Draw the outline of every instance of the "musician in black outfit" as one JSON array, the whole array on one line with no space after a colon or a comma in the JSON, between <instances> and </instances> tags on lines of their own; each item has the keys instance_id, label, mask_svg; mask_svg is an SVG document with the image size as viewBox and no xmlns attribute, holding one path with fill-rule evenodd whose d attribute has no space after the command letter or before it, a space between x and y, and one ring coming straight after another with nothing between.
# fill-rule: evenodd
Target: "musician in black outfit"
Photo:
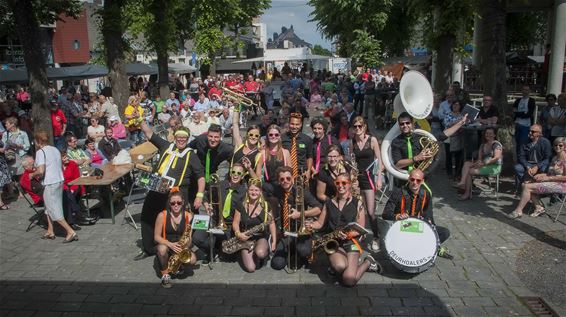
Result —
<instances>
[{"instance_id":1,"label":"musician in black outfit","mask_svg":"<svg viewBox=\"0 0 566 317\"><path fill-rule=\"evenodd\" d=\"M247 193L243 199L235 202L234 220L232 224L232 228L236 237L241 241L253 241L254 245L253 250L243 249L239 252L244 270L249 273L254 272L258 267L259 263L269 255L269 251L275 251L277 244L276 226L273 221L267 226L269 219L273 219L273 215L266 200L263 198L261 180L257 178L251 178L248 183ZM251 235L245 232L262 223L266 225L263 231ZM271 243L267 242L271 234Z\"/></svg>"},{"instance_id":2,"label":"musician in black outfit","mask_svg":"<svg viewBox=\"0 0 566 317\"><path fill-rule=\"evenodd\" d=\"M285 232L296 232L295 228L298 229L301 225L300 221L301 215L296 209L296 195L299 184L295 184L292 167L287 166L283 166L277 169L279 184L275 188L274 195L269 199L270 203L273 207L274 215L278 220L277 226L279 230L278 236L280 241L277 246L275 253L271 261L272 269L281 270L287 265L287 248L291 237L287 238L283 236ZM309 192L308 188L303 188L304 198L305 217L315 217L319 215L321 211L321 203ZM305 259L310 256L311 251L310 240L309 236L300 236L297 240L296 246L298 258Z\"/></svg>"},{"instance_id":3,"label":"musician in black outfit","mask_svg":"<svg viewBox=\"0 0 566 317\"><path fill-rule=\"evenodd\" d=\"M294 172L303 173L309 180L311 177L311 172L313 165L313 142L311 138L302 132L303 116L299 113L291 113L289 120L289 132L288 132L282 136L282 142L283 148L287 149L291 155L291 159L292 161L293 148L293 144L296 149L297 157L297 165L296 167L291 163L291 167L296 171Z\"/></svg>"},{"instance_id":4,"label":"musician in black outfit","mask_svg":"<svg viewBox=\"0 0 566 317\"><path fill-rule=\"evenodd\" d=\"M211 124L206 134L199 135L189 143L189 147L196 150L196 154L200 160L204 170L206 184L208 184L210 180L210 175L217 172L219 165L224 161L226 161L231 158L234 152L234 147L231 145L226 143L221 140L222 130L220 126L216 124Z\"/></svg>"},{"instance_id":5,"label":"musician in black outfit","mask_svg":"<svg viewBox=\"0 0 566 317\"><path fill-rule=\"evenodd\" d=\"M394 221L405 219L412 217L418 218L428 222L435 227L441 244L448 239L450 235L449 229L440 226L436 226L433 216L433 209L432 196L429 191L422 187L424 180L424 172L419 169L413 169L410 173L407 185L400 188L394 188L384 208L382 216L383 220L378 220L378 225L381 237L385 237L389 228ZM438 253L439 256L450 257L443 247Z\"/></svg>"},{"instance_id":6,"label":"musician in black outfit","mask_svg":"<svg viewBox=\"0 0 566 317\"><path fill-rule=\"evenodd\" d=\"M402 112L397 119L401 133L401 134L391 141L391 155L392 162L397 169L406 169L410 172L421 161L431 158L433 155L429 149L422 151L422 147L420 144L420 140L421 136L414 137L413 130L414 132L413 118L406 112ZM436 136L439 142L443 141L458 131L458 129L464 125L467 119L467 113L463 119L449 128L445 129L440 136Z\"/></svg>"},{"instance_id":7,"label":"musician in black outfit","mask_svg":"<svg viewBox=\"0 0 566 317\"><path fill-rule=\"evenodd\" d=\"M220 191L217 197L212 197L215 203L220 203L216 201L220 197L222 209L214 208L211 203L209 193L204 199L204 205L207 212L213 218L217 219L215 223L217 227L219 223L218 217L223 217L224 222L228 228L225 232L224 236L220 235L214 235L210 236L208 232L204 230L195 230L193 233L193 243L204 253L210 252L210 242L214 247L218 245L217 241L224 240L231 237L232 233L230 229L233 219L235 206L237 202L242 201L246 193L246 186L243 182L245 173L244 168L240 163L234 163L229 173L229 179L220 181L218 186ZM201 257L202 253L199 253L199 258Z\"/></svg>"},{"instance_id":8,"label":"musician in black outfit","mask_svg":"<svg viewBox=\"0 0 566 317\"><path fill-rule=\"evenodd\" d=\"M189 229L192 219L192 214L187 211L186 201L175 186L171 191L166 200L168 206L160 213L156 217L156 224L153 237L157 246L156 246L161 275L161 283L164 288L171 288L171 278L170 273L178 273L176 272L170 272L168 265L169 257L180 252L184 249L190 250L191 245L182 246L179 241L184 232ZM193 265L196 263L196 257L192 252L189 264Z\"/></svg>"},{"instance_id":9,"label":"musician in black outfit","mask_svg":"<svg viewBox=\"0 0 566 317\"><path fill-rule=\"evenodd\" d=\"M191 202L189 191L189 185L197 183L196 190L192 192L196 197L191 205L197 210L201 206L204 195L205 185L203 169L200 160L191 149L187 147L187 143L189 136L189 130L183 127L176 129L174 133L175 141L170 143L153 133L152 129L144 122L142 124L142 130L149 141L158 148L160 155L160 159L154 172L171 181L171 186L175 186L180 187L180 191L186 201ZM139 260L151 255L155 254L154 233L154 228L156 216L160 212L166 207L168 194L150 190L145 198L141 213L142 251L134 260Z\"/></svg>"},{"instance_id":10,"label":"musician in black outfit","mask_svg":"<svg viewBox=\"0 0 566 317\"><path fill-rule=\"evenodd\" d=\"M313 138L312 155L313 159L312 168L312 175L318 174L321 168L325 165L326 161L326 155L328 147L331 145L341 146L338 141L334 136L331 136L328 132L328 123L325 118L321 117L315 117L311 122L311 128L313 132Z\"/></svg>"},{"instance_id":11,"label":"musician in black outfit","mask_svg":"<svg viewBox=\"0 0 566 317\"><path fill-rule=\"evenodd\" d=\"M318 219L306 227L312 230L319 230L325 234L337 231L352 223L357 223L361 229L365 226L365 211L363 202L352 195L351 190L350 174L342 173L335 178L334 184L337 189L337 193L336 197L327 200ZM366 271L376 271L378 267L374 258L362 249L358 239L361 231L351 230L343 230L335 240L339 243L336 252L328 255L332 271L339 275L343 285L351 287L356 285ZM363 255L363 261L359 260Z\"/></svg>"}]
</instances>

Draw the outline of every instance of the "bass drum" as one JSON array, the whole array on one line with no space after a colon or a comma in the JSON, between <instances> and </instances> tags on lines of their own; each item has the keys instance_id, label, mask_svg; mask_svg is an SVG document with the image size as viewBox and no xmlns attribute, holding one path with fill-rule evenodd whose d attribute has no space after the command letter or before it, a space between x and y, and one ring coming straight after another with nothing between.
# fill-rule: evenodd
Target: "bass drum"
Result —
<instances>
[{"instance_id":1,"label":"bass drum","mask_svg":"<svg viewBox=\"0 0 566 317\"><path fill-rule=\"evenodd\" d=\"M433 226L427 222L416 218L408 218L408 219L396 221L389 229L385 236L384 243L387 255L394 266L400 270L409 273L420 273L425 271L431 267L435 262L440 243L437 232Z\"/></svg>"},{"instance_id":2,"label":"bass drum","mask_svg":"<svg viewBox=\"0 0 566 317\"><path fill-rule=\"evenodd\" d=\"M389 131L382 141L381 152L383 164L387 171L394 177L403 180L407 180L409 176L407 170L402 170L395 167L391 159L391 143L395 138L401 134L398 123L396 123ZM416 129L412 133L422 136L430 138L435 141L437 140L430 132L420 129ZM434 162L433 165L428 168L426 172L433 170ZM438 159L438 154L435 160L436 162Z\"/></svg>"}]
</instances>

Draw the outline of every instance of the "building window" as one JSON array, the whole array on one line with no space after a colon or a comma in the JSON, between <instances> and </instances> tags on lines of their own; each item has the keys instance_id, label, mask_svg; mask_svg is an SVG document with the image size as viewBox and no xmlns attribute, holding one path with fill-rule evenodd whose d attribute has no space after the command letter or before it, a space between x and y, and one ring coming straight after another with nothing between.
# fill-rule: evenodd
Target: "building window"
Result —
<instances>
[{"instance_id":1,"label":"building window","mask_svg":"<svg viewBox=\"0 0 566 317\"><path fill-rule=\"evenodd\" d=\"M79 50L80 48L80 41L78 40L74 40L73 43L73 49L75 50Z\"/></svg>"}]
</instances>

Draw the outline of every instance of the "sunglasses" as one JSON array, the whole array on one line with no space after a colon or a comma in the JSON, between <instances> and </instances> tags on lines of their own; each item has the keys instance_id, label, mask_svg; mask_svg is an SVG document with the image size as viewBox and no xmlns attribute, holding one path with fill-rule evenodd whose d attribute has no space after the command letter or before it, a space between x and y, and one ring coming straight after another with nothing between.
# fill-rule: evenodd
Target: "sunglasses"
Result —
<instances>
[{"instance_id":1,"label":"sunglasses","mask_svg":"<svg viewBox=\"0 0 566 317\"><path fill-rule=\"evenodd\" d=\"M277 133L271 133L267 135L270 137L278 137L281 135Z\"/></svg>"},{"instance_id":2,"label":"sunglasses","mask_svg":"<svg viewBox=\"0 0 566 317\"><path fill-rule=\"evenodd\" d=\"M406 126L407 124L407 126L411 125L411 122L401 122L400 121L399 126Z\"/></svg>"},{"instance_id":3,"label":"sunglasses","mask_svg":"<svg viewBox=\"0 0 566 317\"><path fill-rule=\"evenodd\" d=\"M238 171L234 170L229 173L233 176L243 176L245 173L242 171Z\"/></svg>"},{"instance_id":4,"label":"sunglasses","mask_svg":"<svg viewBox=\"0 0 566 317\"><path fill-rule=\"evenodd\" d=\"M335 186L339 187L337 186L345 186L351 183L349 182L351 181L336 181L334 182Z\"/></svg>"},{"instance_id":5,"label":"sunglasses","mask_svg":"<svg viewBox=\"0 0 566 317\"><path fill-rule=\"evenodd\" d=\"M260 136L260 134L257 134L249 133L247 134L248 138L259 138Z\"/></svg>"},{"instance_id":6,"label":"sunglasses","mask_svg":"<svg viewBox=\"0 0 566 317\"><path fill-rule=\"evenodd\" d=\"M410 183L411 182L415 182L419 184L423 182L423 179L415 178L409 178Z\"/></svg>"},{"instance_id":7,"label":"sunglasses","mask_svg":"<svg viewBox=\"0 0 566 317\"><path fill-rule=\"evenodd\" d=\"M292 112L291 114L290 112L290 117L297 118L301 118L303 117L301 113Z\"/></svg>"},{"instance_id":8,"label":"sunglasses","mask_svg":"<svg viewBox=\"0 0 566 317\"><path fill-rule=\"evenodd\" d=\"M553 146L556 147L562 148L565 146L562 144L557 144Z\"/></svg>"},{"instance_id":9,"label":"sunglasses","mask_svg":"<svg viewBox=\"0 0 566 317\"><path fill-rule=\"evenodd\" d=\"M288 177L281 177L279 178L279 182L283 182L285 181L289 182L293 179L292 178L291 176L286 176Z\"/></svg>"},{"instance_id":10,"label":"sunglasses","mask_svg":"<svg viewBox=\"0 0 566 317\"><path fill-rule=\"evenodd\" d=\"M353 127L357 129L360 129L364 126L362 125L353 125Z\"/></svg>"},{"instance_id":11,"label":"sunglasses","mask_svg":"<svg viewBox=\"0 0 566 317\"><path fill-rule=\"evenodd\" d=\"M181 201L171 201L170 204L172 206L176 206L174 205L181 206L183 205L183 202Z\"/></svg>"}]
</instances>

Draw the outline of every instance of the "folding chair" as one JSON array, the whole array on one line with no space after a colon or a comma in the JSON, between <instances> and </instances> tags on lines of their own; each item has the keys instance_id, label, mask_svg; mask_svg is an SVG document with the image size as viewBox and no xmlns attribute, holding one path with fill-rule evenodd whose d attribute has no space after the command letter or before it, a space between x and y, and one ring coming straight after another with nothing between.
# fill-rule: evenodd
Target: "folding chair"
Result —
<instances>
[{"instance_id":1,"label":"folding chair","mask_svg":"<svg viewBox=\"0 0 566 317\"><path fill-rule=\"evenodd\" d=\"M35 213L35 214L30 217L29 220L30 222L25 232L29 232L33 227L37 225L41 227L43 227L44 223L45 211L45 207L34 204L33 201L26 192L22 189L20 184L16 182L16 187L18 191L22 194L29 206Z\"/></svg>"},{"instance_id":2,"label":"folding chair","mask_svg":"<svg viewBox=\"0 0 566 317\"><path fill-rule=\"evenodd\" d=\"M559 198L560 206L560 207L556 216L554 220L555 223L558 219L566 201L566 195L562 195L560 199Z\"/></svg>"},{"instance_id":3,"label":"folding chair","mask_svg":"<svg viewBox=\"0 0 566 317\"><path fill-rule=\"evenodd\" d=\"M500 179L500 175L498 172L497 174L489 175L476 175L472 176L472 187L473 185L473 179L478 178L482 178L487 179L489 188L492 192L496 200L500 199L498 197ZM471 195L473 196L473 189Z\"/></svg>"}]
</instances>

